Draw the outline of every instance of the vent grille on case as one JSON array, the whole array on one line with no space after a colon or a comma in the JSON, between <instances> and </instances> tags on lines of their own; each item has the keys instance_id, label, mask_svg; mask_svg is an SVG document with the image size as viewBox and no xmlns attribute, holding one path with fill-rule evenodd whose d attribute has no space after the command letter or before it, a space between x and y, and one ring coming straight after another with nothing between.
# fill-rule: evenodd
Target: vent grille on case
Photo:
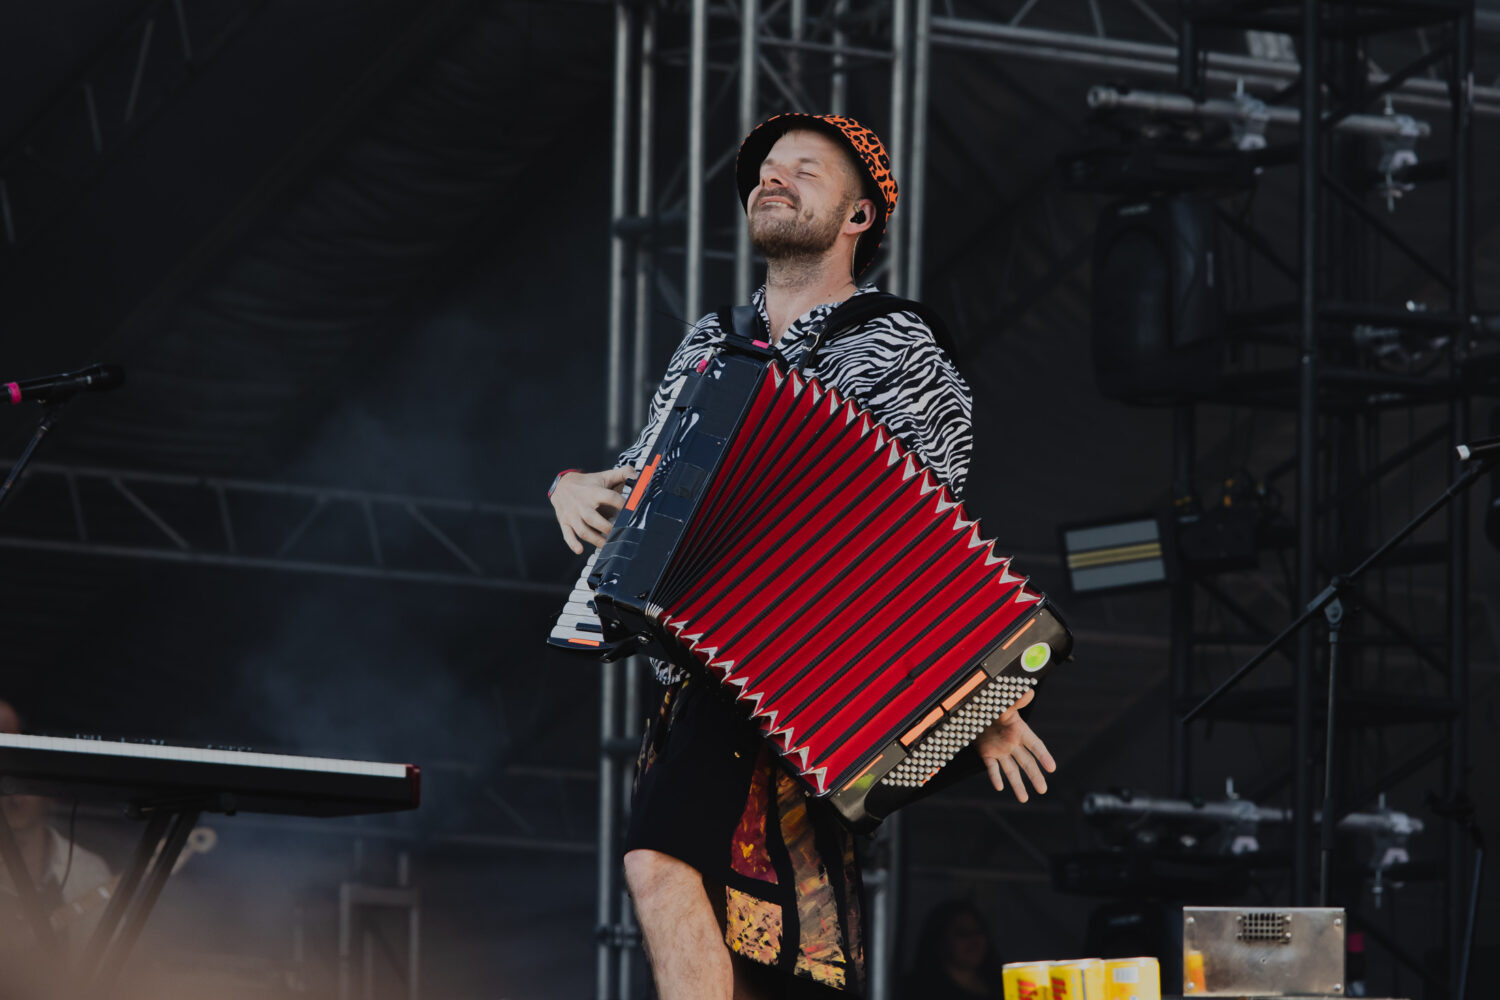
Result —
<instances>
[{"instance_id":1,"label":"vent grille on case","mask_svg":"<svg viewBox=\"0 0 1500 1000\"><path fill-rule=\"evenodd\" d=\"M1292 936L1290 928L1291 914L1271 911L1241 913L1236 919L1238 927L1237 939L1244 942L1253 942L1287 944L1291 942Z\"/></svg>"}]
</instances>

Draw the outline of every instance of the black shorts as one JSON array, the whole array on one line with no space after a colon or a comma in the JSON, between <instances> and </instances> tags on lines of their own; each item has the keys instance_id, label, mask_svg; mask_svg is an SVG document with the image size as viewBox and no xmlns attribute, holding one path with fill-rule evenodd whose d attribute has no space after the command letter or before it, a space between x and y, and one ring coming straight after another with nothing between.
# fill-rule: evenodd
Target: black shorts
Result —
<instances>
[{"instance_id":1,"label":"black shorts","mask_svg":"<svg viewBox=\"0 0 1500 1000\"><path fill-rule=\"evenodd\" d=\"M647 849L667 854L690 865L711 882L722 881L721 871L727 866L732 835L744 809L761 738L753 726L714 684L691 680L672 689L671 700L647 731L638 770L624 850Z\"/></svg>"},{"instance_id":2,"label":"black shorts","mask_svg":"<svg viewBox=\"0 0 1500 1000\"><path fill-rule=\"evenodd\" d=\"M762 984L762 991L775 998L834 998L860 992L863 983L862 908L853 838L826 802L809 798L768 749L758 730L720 684L692 678L668 690L643 744L624 850L655 850L692 866L701 876L741 979Z\"/></svg>"}]
</instances>

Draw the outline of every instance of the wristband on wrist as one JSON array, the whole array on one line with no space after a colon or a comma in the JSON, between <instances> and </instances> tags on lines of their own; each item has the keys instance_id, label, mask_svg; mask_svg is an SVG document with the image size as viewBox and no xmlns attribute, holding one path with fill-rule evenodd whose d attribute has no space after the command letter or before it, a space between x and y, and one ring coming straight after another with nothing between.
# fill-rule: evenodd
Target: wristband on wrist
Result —
<instances>
[{"instance_id":1,"label":"wristband on wrist","mask_svg":"<svg viewBox=\"0 0 1500 1000\"><path fill-rule=\"evenodd\" d=\"M578 468L569 468L561 471L556 475L546 494L549 499L553 494L564 476L571 473L584 471Z\"/></svg>"}]
</instances>

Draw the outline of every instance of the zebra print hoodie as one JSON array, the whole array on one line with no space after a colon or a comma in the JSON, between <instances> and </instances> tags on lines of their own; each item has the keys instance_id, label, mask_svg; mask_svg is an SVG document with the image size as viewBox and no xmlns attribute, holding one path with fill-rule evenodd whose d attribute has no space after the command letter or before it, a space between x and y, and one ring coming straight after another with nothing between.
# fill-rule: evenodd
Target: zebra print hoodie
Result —
<instances>
[{"instance_id":1,"label":"zebra print hoodie","mask_svg":"<svg viewBox=\"0 0 1500 1000\"><path fill-rule=\"evenodd\" d=\"M967 384L936 343L930 329L912 312L898 312L879 317L825 346L813 373L822 383L856 399L905 443L958 497L965 484L972 447L972 397ZM640 469L687 376L724 337L714 312L700 320L679 345L650 404L646 424L633 445L621 453L618 464ZM817 306L794 321L777 346L789 365L797 365L826 318L839 303L835 302ZM768 326L764 285L751 298ZM877 290L868 284L854 294L866 294Z\"/></svg>"}]
</instances>

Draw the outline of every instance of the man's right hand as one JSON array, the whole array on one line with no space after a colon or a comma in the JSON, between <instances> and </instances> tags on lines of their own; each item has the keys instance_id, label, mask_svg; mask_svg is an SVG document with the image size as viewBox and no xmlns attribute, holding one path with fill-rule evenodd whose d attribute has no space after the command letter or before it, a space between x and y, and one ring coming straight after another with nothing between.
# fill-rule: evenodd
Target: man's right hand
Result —
<instances>
[{"instance_id":1,"label":"man's right hand","mask_svg":"<svg viewBox=\"0 0 1500 1000\"><path fill-rule=\"evenodd\" d=\"M624 484L633 480L638 472L632 467L626 466L595 473L569 472L559 480L550 498L566 544L576 554L582 554L584 541L599 548L604 544L615 517L623 505L622 493Z\"/></svg>"}]
</instances>

